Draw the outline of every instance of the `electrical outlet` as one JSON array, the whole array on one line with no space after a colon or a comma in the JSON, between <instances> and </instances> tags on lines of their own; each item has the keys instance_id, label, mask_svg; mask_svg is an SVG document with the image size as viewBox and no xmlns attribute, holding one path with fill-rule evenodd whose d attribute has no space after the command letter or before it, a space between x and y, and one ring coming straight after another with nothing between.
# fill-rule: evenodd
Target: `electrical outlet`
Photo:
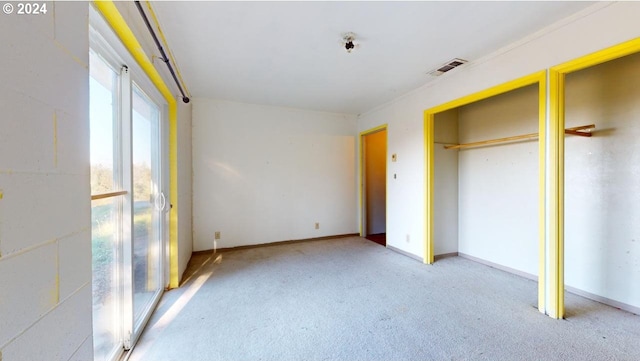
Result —
<instances>
[{"instance_id":1,"label":"electrical outlet","mask_svg":"<svg viewBox=\"0 0 640 361\"><path fill-rule=\"evenodd\" d=\"M408 233L406 236L406 243L410 243L410 236Z\"/></svg>"},{"instance_id":2,"label":"electrical outlet","mask_svg":"<svg viewBox=\"0 0 640 361\"><path fill-rule=\"evenodd\" d=\"M221 233L220 231L216 231L214 234L214 239L217 240L221 239Z\"/></svg>"},{"instance_id":3,"label":"electrical outlet","mask_svg":"<svg viewBox=\"0 0 640 361\"><path fill-rule=\"evenodd\" d=\"M318 221L317 223L316 221L315 225L315 229L319 229L320 226Z\"/></svg>"}]
</instances>

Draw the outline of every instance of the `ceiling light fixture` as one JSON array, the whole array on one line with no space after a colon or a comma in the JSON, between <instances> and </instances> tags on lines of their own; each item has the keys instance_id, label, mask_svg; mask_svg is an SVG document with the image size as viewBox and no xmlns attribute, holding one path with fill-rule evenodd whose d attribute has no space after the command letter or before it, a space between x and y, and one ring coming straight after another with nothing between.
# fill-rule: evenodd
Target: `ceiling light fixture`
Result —
<instances>
[{"instance_id":1,"label":"ceiling light fixture","mask_svg":"<svg viewBox=\"0 0 640 361\"><path fill-rule=\"evenodd\" d=\"M348 32L343 34L343 39L342 44L345 50L349 53L351 53L354 49L359 48L360 44L359 44L355 42L356 36L356 34L352 32Z\"/></svg>"}]
</instances>

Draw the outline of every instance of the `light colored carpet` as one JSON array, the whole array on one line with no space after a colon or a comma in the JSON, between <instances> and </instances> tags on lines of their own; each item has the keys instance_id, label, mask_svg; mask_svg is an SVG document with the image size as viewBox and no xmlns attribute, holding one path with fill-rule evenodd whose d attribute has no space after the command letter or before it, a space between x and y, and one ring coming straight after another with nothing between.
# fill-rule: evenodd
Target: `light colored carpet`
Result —
<instances>
[{"instance_id":1,"label":"light colored carpet","mask_svg":"<svg viewBox=\"0 0 640 361\"><path fill-rule=\"evenodd\" d=\"M309 242L225 252L214 258L209 254L199 254L192 259L190 271L195 273L183 287L166 293L131 357L130 361L277 360L640 360L640 317L571 294L567 295L567 320L552 320L535 309L537 286L535 282L458 257L443 259L429 266L357 237Z\"/></svg>"}]
</instances>

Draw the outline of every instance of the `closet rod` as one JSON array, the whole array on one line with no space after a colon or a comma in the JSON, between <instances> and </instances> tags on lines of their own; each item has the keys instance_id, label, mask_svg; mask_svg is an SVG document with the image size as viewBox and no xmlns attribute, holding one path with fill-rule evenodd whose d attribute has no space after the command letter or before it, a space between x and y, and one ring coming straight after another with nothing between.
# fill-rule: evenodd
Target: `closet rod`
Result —
<instances>
[{"instance_id":1,"label":"closet rod","mask_svg":"<svg viewBox=\"0 0 640 361\"><path fill-rule=\"evenodd\" d=\"M539 133L532 133L528 134L514 136L489 140L475 142L455 145L447 145L443 147L446 149L458 149L482 146L507 142L530 139L538 138ZM586 125L575 127L565 129L565 134L575 135L589 137L593 134L589 131L596 128L594 124L589 124L591 125Z\"/></svg>"}]
</instances>

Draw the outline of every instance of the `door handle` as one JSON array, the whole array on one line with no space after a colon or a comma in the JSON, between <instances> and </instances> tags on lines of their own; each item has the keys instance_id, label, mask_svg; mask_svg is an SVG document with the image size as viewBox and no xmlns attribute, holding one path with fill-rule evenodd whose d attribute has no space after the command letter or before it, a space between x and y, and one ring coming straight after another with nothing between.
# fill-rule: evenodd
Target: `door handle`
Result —
<instances>
[{"instance_id":1,"label":"door handle","mask_svg":"<svg viewBox=\"0 0 640 361\"><path fill-rule=\"evenodd\" d=\"M166 203L166 199L163 193L161 192L157 194L157 195L155 198L154 205L157 211L162 211L165 209Z\"/></svg>"},{"instance_id":2,"label":"door handle","mask_svg":"<svg viewBox=\"0 0 640 361\"><path fill-rule=\"evenodd\" d=\"M160 206L159 210L162 211L165 209L166 203L166 199L163 192L160 192L159 194L161 202L161 206Z\"/></svg>"}]
</instances>

